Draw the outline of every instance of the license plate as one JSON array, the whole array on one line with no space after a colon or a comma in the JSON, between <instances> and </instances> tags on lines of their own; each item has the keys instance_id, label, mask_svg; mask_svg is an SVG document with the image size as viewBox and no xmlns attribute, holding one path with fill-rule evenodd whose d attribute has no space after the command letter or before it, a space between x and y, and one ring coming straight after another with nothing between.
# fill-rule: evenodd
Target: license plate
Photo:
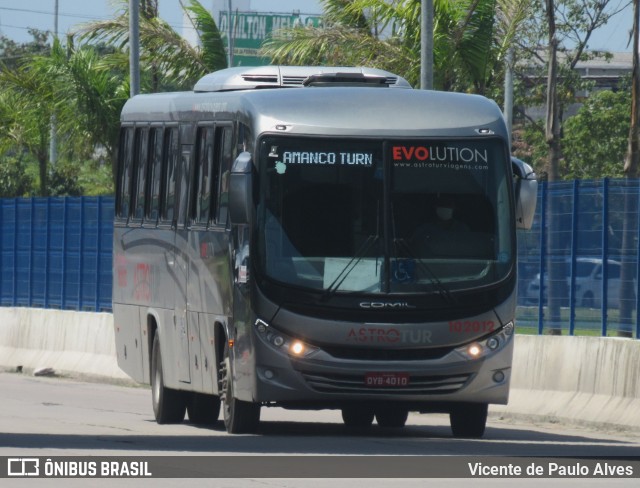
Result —
<instances>
[{"instance_id":1,"label":"license plate","mask_svg":"<svg viewBox=\"0 0 640 488\"><path fill-rule=\"evenodd\" d=\"M400 373L396 372L392 373L380 372L369 372L365 374L365 385L371 387L387 388L388 387L404 387L409 385L409 373Z\"/></svg>"}]
</instances>

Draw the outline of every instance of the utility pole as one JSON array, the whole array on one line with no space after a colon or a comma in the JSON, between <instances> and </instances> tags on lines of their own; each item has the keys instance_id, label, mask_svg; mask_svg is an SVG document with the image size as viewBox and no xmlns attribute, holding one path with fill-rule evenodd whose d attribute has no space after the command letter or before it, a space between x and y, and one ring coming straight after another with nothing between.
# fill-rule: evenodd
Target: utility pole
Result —
<instances>
[{"instance_id":1,"label":"utility pole","mask_svg":"<svg viewBox=\"0 0 640 488\"><path fill-rule=\"evenodd\" d=\"M619 316L620 326L617 335L623 337L633 337L634 321L633 313L637 303L634 282L637 282L637 251L638 245L636 240L638 235L638 199L635 182L639 174L640 156L640 0L633 0L633 25L631 114L627 153L625 158L624 167L625 186L623 230L621 248L622 259L621 259ZM640 337L639 323L636 318L636 335Z\"/></svg>"},{"instance_id":2,"label":"utility pole","mask_svg":"<svg viewBox=\"0 0 640 488\"><path fill-rule=\"evenodd\" d=\"M139 42L139 0L129 0L129 26L130 68L130 96L132 97L140 93L140 91Z\"/></svg>"},{"instance_id":3,"label":"utility pole","mask_svg":"<svg viewBox=\"0 0 640 488\"><path fill-rule=\"evenodd\" d=\"M232 24L232 0L228 0L228 15L227 36L228 58L228 67L233 67L233 32L234 30Z\"/></svg>"},{"instance_id":4,"label":"utility pole","mask_svg":"<svg viewBox=\"0 0 640 488\"><path fill-rule=\"evenodd\" d=\"M421 58L420 81L420 88L424 90L429 90L433 89L433 6L433 0L421 0Z\"/></svg>"},{"instance_id":5,"label":"utility pole","mask_svg":"<svg viewBox=\"0 0 640 488\"><path fill-rule=\"evenodd\" d=\"M50 140L49 157L50 163L53 167L57 162L58 157L57 146L57 120L56 116L55 111L51 114L50 123ZM55 0L54 9L54 43L58 38L58 28L59 6L59 0Z\"/></svg>"},{"instance_id":6,"label":"utility pole","mask_svg":"<svg viewBox=\"0 0 640 488\"><path fill-rule=\"evenodd\" d=\"M513 112L514 90L513 77L513 61L514 57L513 52L513 48L509 48L506 55L505 64L505 77L504 88L505 92L504 99L504 116L509 138L509 145L511 148L512 142Z\"/></svg>"}]
</instances>

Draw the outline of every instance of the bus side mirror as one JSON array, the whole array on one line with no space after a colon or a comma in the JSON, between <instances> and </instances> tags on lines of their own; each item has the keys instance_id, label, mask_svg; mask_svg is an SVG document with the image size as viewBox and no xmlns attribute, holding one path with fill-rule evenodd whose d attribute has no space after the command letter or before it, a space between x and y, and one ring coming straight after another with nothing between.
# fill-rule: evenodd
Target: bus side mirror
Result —
<instances>
[{"instance_id":1,"label":"bus side mirror","mask_svg":"<svg viewBox=\"0 0 640 488\"><path fill-rule=\"evenodd\" d=\"M532 225L537 201L537 190L538 184L535 173L530 165L516 158L511 157L514 180L514 188L516 207L516 227L519 229L530 229Z\"/></svg>"},{"instance_id":2,"label":"bus side mirror","mask_svg":"<svg viewBox=\"0 0 640 488\"><path fill-rule=\"evenodd\" d=\"M250 152L241 152L233 163L230 175L229 184L229 216L232 224L239 225L246 225L250 223L251 219L253 205L252 180L252 170L253 164Z\"/></svg>"}]
</instances>

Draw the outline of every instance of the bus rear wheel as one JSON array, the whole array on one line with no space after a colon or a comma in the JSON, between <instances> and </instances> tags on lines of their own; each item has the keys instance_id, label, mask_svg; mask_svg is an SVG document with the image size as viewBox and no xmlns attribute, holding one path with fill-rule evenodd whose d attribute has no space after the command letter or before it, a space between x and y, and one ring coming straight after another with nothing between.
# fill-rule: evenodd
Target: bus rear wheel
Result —
<instances>
[{"instance_id":1,"label":"bus rear wheel","mask_svg":"<svg viewBox=\"0 0 640 488\"><path fill-rule=\"evenodd\" d=\"M195 424L204 425L211 425L218 421L220 409L220 398L213 395L198 393L192 393L187 404L187 413L190 421Z\"/></svg>"},{"instance_id":2,"label":"bus rear wheel","mask_svg":"<svg viewBox=\"0 0 640 488\"><path fill-rule=\"evenodd\" d=\"M151 362L151 377L152 401L155 418L158 424L166 424L179 423L184 420L186 407L185 394L178 390L167 388L164 384L159 335L156 333L153 340Z\"/></svg>"},{"instance_id":3,"label":"bus rear wheel","mask_svg":"<svg viewBox=\"0 0 640 488\"><path fill-rule=\"evenodd\" d=\"M220 397L225 427L227 432L235 434L244 433L252 433L256 432L259 425L260 417L260 404L256 403L243 401L235 398L234 393L233 377L230 360L228 346L225 346L222 363L220 363L219 380Z\"/></svg>"},{"instance_id":4,"label":"bus rear wheel","mask_svg":"<svg viewBox=\"0 0 640 488\"><path fill-rule=\"evenodd\" d=\"M485 431L488 411L488 404L484 403L480 404L467 403L469 404L461 404L453 407L450 413L450 419L451 427L454 437L467 438L479 438L483 436Z\"/></svg>"}]
</instances>

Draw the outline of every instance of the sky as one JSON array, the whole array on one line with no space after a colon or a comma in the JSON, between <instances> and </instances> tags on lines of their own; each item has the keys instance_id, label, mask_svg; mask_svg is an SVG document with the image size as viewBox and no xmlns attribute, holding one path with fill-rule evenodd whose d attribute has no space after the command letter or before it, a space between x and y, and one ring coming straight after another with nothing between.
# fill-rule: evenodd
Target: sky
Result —
<instances>
[{"instance_id":1,"label":"sky","mask_svg":"<svg viewBox=\"0 0 640 488\"><path fill-rule=\"evenodd\" d=\"M54 27L54 8L55 0L0 0L0 33L18 42L28 42L31 38L28 32L29 27L53 31ZM113 17L120 10L119 6L127 3L127 0L59 0L59 34L62 35L77 28L80 24L96 20L103 20ZM616 16L604 27L594 34L589 44L590 49L602 49L614 52L621 51L631 51L628 43L632 22L632 10L629 6L626 10ZM289 13L295 11L307 14L321 14L320 0L232 0L232 9L247 10L243 5L248 5L252 11L266 12ZM159 0L160 16L179 32L182 27L182 11L179 0ZM214 4L221 8L225 8L230 0L200 0L203 6L213 8ZM628 0L613 0L613 4L624 4Z\"/></svg>"},{"instance_id":2,"label":"sky","mask_svg":"<svg viewBox=\"0 0 640 488\"><path fill-rule=\"evenodd\" d=\"M28 27L54 31L54 22L55 0L0 0L0 33L18 42L27 42L32 39L28 31ZM116 16L122 9L122 5L127 5L129 0L58 0L58 27L60 36L76 29L83 24L95 20L104 20ZM288 13L295 11L305 14L318 14L322 11L319 0L231 0L233 10L253 10L261 12ZM159 0L160 16L180 33L183 24L180 0ZM199 0L204 7L213 9L215 4L226 9L230 0Z\"/></svg>"}]
</instances>

